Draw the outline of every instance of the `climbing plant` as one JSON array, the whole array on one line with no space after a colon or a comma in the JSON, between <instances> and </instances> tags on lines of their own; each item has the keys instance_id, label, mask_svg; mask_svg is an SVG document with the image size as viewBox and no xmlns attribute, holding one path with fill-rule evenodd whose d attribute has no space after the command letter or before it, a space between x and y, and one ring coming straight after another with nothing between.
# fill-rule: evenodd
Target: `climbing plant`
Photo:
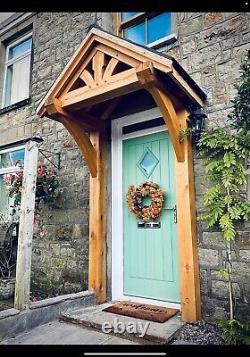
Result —
<instances>
[{"instance_id":1,"label":"climbing plant","mask_svg":"<svg viewBox=\"0 0 250 357\"><path fill-rule=\"evenodd\" d=\"M214 128L206 130L202 135L198 145L199 154L204 158L205 168L205 176L210 186L204 194L203 205L203 211L200 218L206 222L208 228L215 228L221 230L225 241L226 251L226 256L223 267L219 270L219 275L228 281L230 313L230 319L228 324L224 323L224 328L230 324L231 330L234 319L236 306L232 280L232 261L231 246L236 234L237 224L240 222L250 220L250 204L247 200L243 189L247 182L246 163L250 155L250 51L241 66L241 72L240 83L235 86L237 90L237 94L233 102L233 111L228 117L229 130L219 128Z\"/></svg>"}]
</instances>

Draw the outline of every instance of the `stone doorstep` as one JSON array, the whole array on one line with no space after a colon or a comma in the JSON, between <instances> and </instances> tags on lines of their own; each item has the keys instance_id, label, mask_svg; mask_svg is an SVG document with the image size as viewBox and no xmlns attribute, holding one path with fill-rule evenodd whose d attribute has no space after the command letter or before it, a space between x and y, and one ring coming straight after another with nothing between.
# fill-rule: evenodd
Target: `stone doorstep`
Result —
<instances>
[{"instance_id":1,"label":"stone doorstep","mask_svg":"<svg viewBox=\"0 0 250 357\"><path fill-rule=\"evenodd\" d=\"M147 344L150 342L154 344L166 344L170 342L174 335L185 323L181 321L180 314L174 316L164 323L160 323L116 314L108 312L102 311L105 308L113 304L113 302L103 304L94 306L94 307L85 308L75 311L71 313L62 313L59 317L59 321L77 324L87 327L93 328L97 330L102 331L102 324L105 322L109 322L113 326L115 317L125 324L133 322L136 323L141 322L144 326L146 322L149 322L149 326L147 331L144 337L140 337L135 334L129 334L126 330L122 335L113 331L108 334L110 334L128 339L134 341Z\"/></svg>"}]
</instances>

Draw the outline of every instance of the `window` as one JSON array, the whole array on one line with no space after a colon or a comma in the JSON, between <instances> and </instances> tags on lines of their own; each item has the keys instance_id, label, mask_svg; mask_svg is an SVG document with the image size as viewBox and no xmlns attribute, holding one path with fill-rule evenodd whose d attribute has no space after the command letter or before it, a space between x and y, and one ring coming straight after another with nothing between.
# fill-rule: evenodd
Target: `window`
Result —
<instances>
[{"instance_id":1,"label":"window","mask_svg":"<svg viewBox=\"0 0 250 357\"><path fill-rule=\"evenodd\" d=\"M4 80L3 97L3 103L2 107L5 107L23 100L29 98L30 71L31 58L32 34L30 33L18 40L7 46L6 51L5 74Z\"/></svg>"},{"instance_id":2,"label":"window","mask_svg":"<svg viewBox=\"0 0 250 357\"><path fill-rule=\"evenodd\" d=\"M170 12L154 13L126 12L122 12L118 21L118 31L123 37L139 44L144 45L151 47L156 47L166 42L176 39L176 36L173 32L172 16Z\"/></svg>"},{"instance_id":3,"label":"window","mask_svg":"<svg viewBox=\"0 0 250 357\"><path fill-rule=\"evenodd\" d=\"M13 211L11 210L13 203L13 198L9 198L8 193L8 181L10 178L10 174L14 174L20 171L20 166L24 164L24 145L13 148L6 149L4 150L0 150L0 212L6 215L10 214Z\"/></svg>"}]
</instances>

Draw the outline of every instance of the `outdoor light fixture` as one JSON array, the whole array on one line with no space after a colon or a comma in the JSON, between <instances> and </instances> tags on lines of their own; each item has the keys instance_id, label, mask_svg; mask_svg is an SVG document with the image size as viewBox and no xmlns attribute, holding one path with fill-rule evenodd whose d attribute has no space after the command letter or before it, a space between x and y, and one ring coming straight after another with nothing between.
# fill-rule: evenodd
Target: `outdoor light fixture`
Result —
<instances>
[{"instance_id":1,"label":"outdoor light fixture","mask_svg":"<svg viewBox=\"0 0 250 357\"><path fill-rule=\"evenodd\" d=\"M195 145L197 145L199 140L201 136L201 134L205 126L205 118L207 118L207 115L203 112L202 108L196 107L195 107L189 116L191 127L193 132L192 133L192 140Z\"/></svg>"}]
</instances>

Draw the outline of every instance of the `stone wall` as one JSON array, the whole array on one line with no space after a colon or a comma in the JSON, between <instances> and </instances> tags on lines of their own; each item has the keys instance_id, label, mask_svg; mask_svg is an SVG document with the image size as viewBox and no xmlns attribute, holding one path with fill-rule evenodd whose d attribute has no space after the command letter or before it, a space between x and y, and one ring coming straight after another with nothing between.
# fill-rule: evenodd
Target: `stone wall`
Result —
<instances>
[{"instance_id":1,"label":"stone wall","mask_svg":"<svg viewBox=\"0 0 250 357\"><path fill-rule=\"evenodd\" d=\"M61 124L45 118L41 119L35 114L37 106L76 50L86 34L89 26L95 23L112 32L112 16L107 13L38 13L21 26L26 27L33 22L34 53L31 86L31 100L29 104L5 113L0 113L0 125L1 129L0 146L39 133L45 139L42 148L61 153L62 167L59 174L64 190L62 202L54 210L45 210L43 222L48 231L48 236L34 238L32 264L32 289L41 289L49 293L66 293L87 289L88 261L88 206L89 192L88 183L89 173L75 142ZM225 119L231 108L231 102L236 92L233 86L239 77L239 66L249 47L250 35L250 13L175 13L178 41L162 50L175 57L187 71L208 93L206 108L209 125L225 126ZM218 232L207 231L204 224L199 221L198 230L203 318L223 318L228 310L226 282L218 278L217 273L222 263L222 258L225 253L225 248ZM246 224L239 228L233 251L234 285L237 295L237 311L241 317L248 318L250 297L249 285L250 235L250 225ZM205 187L202 160L195 155L194 161L197 207L198 215L201 209L201 200ZM16 30L21 30L20 25Z\"/></svg>"},{"instance_id":2,"label":"stone wall","mask_svg":"<svg viewBox=\"0 0 250 357\"><path fill-rule=\"evenodd\" d=\"M177 13L178 41L168 49L167 53L175 57L199 85L207 91L208 95L205 110L208 115L208 126L227 126L226 119L232 108L231 101L236 93L234 85L239 78L239 67L250 46L250 13ZM203 317L207 319L218 319L225 318L229 310L228 301L228 290L226 282L217 276L225 254L225 244L220 233L208 231L203 223L198 222L199 255ZM233 245L232 266L234 272L232 278L237 301L236 316L249 321L250 317L250 290L249 286L250 272L250 223L239 226L237 236ZM204 180L204 172L202 161L195 152L194 159L196 193L197 215L201 212L202 204L202 196L206 187Z\"/></svg>"},{"instance_id":3,"label":"stone wall","mask_svg":"<svg viewBox=\"0 0 250 357\"><path fill-rule=\"evenodd\" d=\"M59 172L59 177L63 190L62 199L54 209L45 209L41 219L44 226L49 235L41 237L35 234L33 242L31 290L35 292L40 291L44 296L49 295L75 292L87 289L88 283L88 212L89 190L89 172L75 142L61 124L46 118L41 119L36 114L36 109L39 103L56 79L79 46L86 35L89 27L93 24L97 24L109 30L113 23L108 19L111 14L101 13L90 13L84 12L61 13L38 13L21 26L22 30L33 22L33 63L31 83L31 98L29 103L22 107L0 114L0 146L35 135L41 135L44 141L40 148L61 153L61 168ZM12 30L11 35L20 30L20 26ZM56 156L49 157L56 163ZM8 39L7 33L3 39Z\"/></svg>"}]
</instances>

